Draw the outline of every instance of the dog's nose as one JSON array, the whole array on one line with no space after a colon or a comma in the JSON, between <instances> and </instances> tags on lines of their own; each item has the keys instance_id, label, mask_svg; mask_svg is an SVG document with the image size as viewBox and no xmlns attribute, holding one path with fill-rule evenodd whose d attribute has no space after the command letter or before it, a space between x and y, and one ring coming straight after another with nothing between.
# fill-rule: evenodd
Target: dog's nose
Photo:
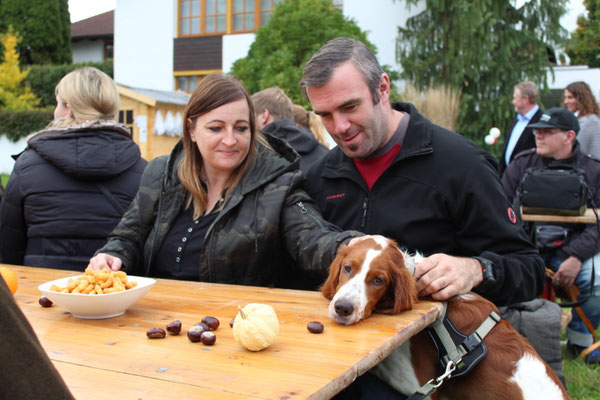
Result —
<instances>
[{"instance_id":1,"label":"dog's nose","mask_svg":"<svg viewBox=\"0 0 600 400\"><path fill-rule=\"evenodd\" d=\"M335 312L340 316L345 317L353 313L353 307L352 303L346 300L338 300L335 304Z\"/></svg>"}]
</instances>

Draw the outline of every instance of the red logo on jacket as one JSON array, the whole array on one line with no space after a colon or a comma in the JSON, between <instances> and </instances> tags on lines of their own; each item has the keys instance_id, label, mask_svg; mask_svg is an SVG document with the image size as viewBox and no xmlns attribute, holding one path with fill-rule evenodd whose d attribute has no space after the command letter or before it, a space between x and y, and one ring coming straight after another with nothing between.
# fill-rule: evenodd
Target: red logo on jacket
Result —
<instances>
[{"instance_id":1,"label":"red logo on jacket","mask_svg":"<svg viewBox=\"0 0 600 400\"><path fill-rule=\"evenodd\" d=\"M341 198L345 196L345 193L340 193L342 194L337 194L331 195L326 197L326 200L336 199L337 198Z\"/></svg>"},{"instance_id":2,"label":"red logo on jacket","mask_svg":"<svg viewBox=\"0 0 600 400\"><path fill-rule=\"evenodd\" d=\"M513 207L509 207L507 211L509 219L513 224L516 224L517 220L516 214L512 208Z\"/></svg>"}]
</instances>

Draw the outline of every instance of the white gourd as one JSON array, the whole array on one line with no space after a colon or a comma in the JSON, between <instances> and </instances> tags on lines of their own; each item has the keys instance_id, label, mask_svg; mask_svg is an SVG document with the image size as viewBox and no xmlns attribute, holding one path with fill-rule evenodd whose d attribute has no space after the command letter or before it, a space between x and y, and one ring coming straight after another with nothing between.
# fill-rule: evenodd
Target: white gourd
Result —
<instances>
[{"instance_id":1,"label":"white gourd","mask_svg":"<svg viewBox=\"0 0 600 400\"><path fill-rule=\"evenodd\" d=\"M233 330L233 335L235 340L247 349L251 351L260 351L270 346L276 339L279 332L279 322L276 314L273 308L269 305L257 303L251 303L242 308L238 306L238 313L234 321Z\"/></svg>"}]
</instances>

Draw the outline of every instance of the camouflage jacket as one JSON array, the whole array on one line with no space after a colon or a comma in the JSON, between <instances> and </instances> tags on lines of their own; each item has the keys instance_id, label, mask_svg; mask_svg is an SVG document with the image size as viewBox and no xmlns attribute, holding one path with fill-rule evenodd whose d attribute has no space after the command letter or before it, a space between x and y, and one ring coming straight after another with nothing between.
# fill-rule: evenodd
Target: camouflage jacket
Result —
<instances>
[{"instance_id":1,"label":"camouflage jacket","mask_svg":"<svg viewBox=\"0 0 600 400\"><path fill-rule=\"evenodd\" d=\"M263 286L287 286L278 284L298 268L315 277L324 277L340 243L361 233L353 231L341 232L339 228L324 220L308 194L301 188L304 178L298 168L298 156L286 142L265 134L269 143L276 153L259 144L259 150L254 162L226 201L222 210L208 230L199 261L199 275L201 281L209 282ZM173 222L184 205L186 192L177 175L177 167L183 154L181 141L175 147L171 155L156 158L148 165L141 180L139 192L119 224L111 234L106 245L98 251L119 257L123 262L124 270L134 274L152 275L153 260Z\"/></svg>"}]
</instances>

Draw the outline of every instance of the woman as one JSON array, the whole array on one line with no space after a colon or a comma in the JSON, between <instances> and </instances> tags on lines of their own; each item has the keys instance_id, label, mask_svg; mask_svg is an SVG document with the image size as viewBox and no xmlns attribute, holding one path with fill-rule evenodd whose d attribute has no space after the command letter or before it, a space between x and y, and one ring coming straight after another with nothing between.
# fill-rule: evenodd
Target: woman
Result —
<instances>
[{"instance_id":1,"label":"woman","mask_svg":"<svg viewBox=\"0 0 600 400\"><path fill-rule=\"evenodd\" d=\"M0 255L4 263L75 270L83 270L96 250L103 245L136 194L146 161L141 158L139 148L133 141L127 127L114 121L120 105L117 87L109 76L95 68L86 67L72 72L63 77L55 88L57 105L54 114L54 119L46 129L33 135L28 141L28 148L19 155L5 190L0 207Z\"/></svg>"},{"instance_id":2,"label":"woman","mask_svg":"<svg viewBox=\"0 0 600 400\"><path fill-rule=\"evenodd\" d=\"M599 116L600 112L598 104L595 99L588 84L580 81L569 84L564 91L564 103L567 108L577 116L580 126L580 130L577 136L577 139L581 146L581 151L591 155L595 158L600 159L600 120Z\"/></svg>"},{"instance_id":3,"label":"woman","mask_svg":"<svg viewBox=\"0 0 600 400\"><path fill-rule=\"evenodd\" d=\"M108 242L90 262L90 268L126 269L130 273L177 279L262 286L297 286L297 282L291 282L294 264L322 279L335 255L338 245L358 233L344 232L323 220L309 196L300 188L303 178L298 168L297 154L282 140L269 136L262 137L255 129L255 117L251 100L242 85L233 78L225 75L208 75L195 89L184 112L183 137L168 157L160 157L152 161L144 173L136 199L110 237Z\"/></svg>"},{"instance_id":4,"label":"woman","mask_svg":"<svg viewBox=\"0 0 600 400\"><path fill-rule=\"evenodd\" d=\"M329 144L327 140L328 135L326 130L321 120L320 116L311 111L305 110L302 106L294 104L293 107L293 114L294 120L297 126L303 126L312 131L317 141L329 149Z\"/></svg>"}]
</instances>

